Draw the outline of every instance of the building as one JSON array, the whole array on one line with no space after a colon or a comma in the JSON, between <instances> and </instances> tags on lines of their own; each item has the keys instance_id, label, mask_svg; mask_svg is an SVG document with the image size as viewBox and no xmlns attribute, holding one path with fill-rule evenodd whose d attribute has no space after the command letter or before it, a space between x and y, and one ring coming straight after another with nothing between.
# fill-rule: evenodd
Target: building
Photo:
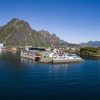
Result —
<instances>
[{"instance_id":1,"label":"building","mask_svg":"<svg viewBox=\"0 0 100 100\"><path fill-rule=\"evenodd\" d=\"M10 49L13 51L17 51L18 50L14 47Z\"/></svg>"},{"instance_id":2,"label":"building","mask_svg":"<svg viewBox=\"0 0 100 100\"><path fill-rule=\"evenodd\" d=\"M70 49L75 51L76 49L77 48L72 48Z\"/></svg>"},{"instance_id":3,"label":"building","mask_svg":"<svg viewBox=\"0 0 100 100\"><path fill-rule=\"evenodd\" d=\"M28 47L26 48L25 49L25 50L30 51L45 51L45 48L37 47Z\"/></svg>"},{"instance_id":4,"label":"building","mask_svg":"<svg viewBox=\"0 0 100 100\"><path fill-rule=\"evenodd\" d=\"M0 47L3 47L4 43L0 43Z\"/></svg>"},{"instance_id":5,"label":"building","mask_svg":"<svg viewBox=\"0 0 100 100\"><path fill-rule=\"evenodd\" d=\"M4 45L4 43L0 43L0 51L1 51Z\"/></svg>"},{"instance_id":6,"label":"building","mask_svg":"<svg viewBox=\"0 0 100 100\"><path fill-rule=\"evenodd\" d=\"M45 50L49 51L51 50L51 49L50 47Z\"/></svg>"},{"instance_id":7,"label":"building","mask_svg":"<svg viewBox=\"0 0 100 100\"><path fill-rule=\"evenodd\" d=\"M55 53L62 53L62 50L60 49L56 49L56 48L52 51Z\"/></svg>"},{"instance_id":8,"label":"building","mask_svg":"<svg viewBox=\"0 0 100 100\"><path fill-rule=\"evenodd\" d=\"M25 50L29 51L29 48L32 48L32 46L25 46Z\"/></svg>"}]
</instances>

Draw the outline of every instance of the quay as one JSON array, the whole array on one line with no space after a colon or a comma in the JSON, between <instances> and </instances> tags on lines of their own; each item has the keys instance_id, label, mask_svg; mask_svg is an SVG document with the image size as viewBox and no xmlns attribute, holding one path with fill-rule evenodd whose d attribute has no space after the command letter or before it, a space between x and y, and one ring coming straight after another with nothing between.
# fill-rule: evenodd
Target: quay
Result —
<instances>
[{"instance_id":1,"label":"quay","mask_svg":"<svg viewBox=\"0 0 100 100\"><path fill-rule=\"evenodd\" d=\"M53 63L53 59L51 58L43 58L43 57L38 61L41 63Z\"/></svg>"},{"instance_id":2,"label":"quay","mask_svg":"<svg viewBox=\"0 0 100 100\"><path fill-rule=\"evenodd\" d=\"M21 57L22 57L34 60L39 62L40 63L55 63L53 64L62 63L78 63L83 62L83 59L78 56L74 55L76 54L72 55L67 53L63 53L62 55L58 55L57 53L43 52L45 53L41 56L38 52L34 52L25 50L22 50L21 53Z\"/></svg>"},{"instance_id":3,"label":"quay","mask_svg":"<svg viewBox=\"0 0 100 100\"><path fill-rule=\"evenodd\" d=\"M80 63L84 61L83 59L66 59L58 60L60 59L57 60L53 59L53 63L57 64L58 63Z\"/></svg>"},{"instance_id":4,"label":"quay","mask_svg":"<svg viewBox=\"0 0 100 100\"><path fill-rule=\"evenodd\" d=\"M38 61L41 63L51 63L55 64L62 63L80 63L84 61L83 59L56 59L50 58L52 59L48 58L42 58Z\"/></svg>"},{"instance_id":5,"label":"quay","mask_svg":"<svg viewBox=\"0 0 100 100\"><path fill-rule=\"evenodd\" d=\"M28 59L31 59L36 61L40 59L41 57L38 52L32 52L24 50L23 51L22 49L21 54L20 56Z\"/></svg>"}]
</instances>

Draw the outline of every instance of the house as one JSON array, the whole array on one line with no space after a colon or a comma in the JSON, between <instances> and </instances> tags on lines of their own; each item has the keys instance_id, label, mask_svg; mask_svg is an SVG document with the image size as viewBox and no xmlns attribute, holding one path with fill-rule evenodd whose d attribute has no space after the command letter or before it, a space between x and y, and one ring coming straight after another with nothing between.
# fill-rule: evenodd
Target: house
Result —
<instances>
[{"instance_id":1,"label":"house","mask_svg":"<svg viewBox=\"0 0 100 100\"><path fill-rule=\"evenodd\" d=\"M0 51L1 51L4 45L4 43L0 43Z\"/></svg>"},{"instance_id":2,"label":"house","mask_svg":"<svg viewBox=\"0 0 100 100\"><path fill-rule=\"evenodd\" d=\"M4 43L0 43L0 47L3 47Z\"/></svg>"},{"instance_id":3,"label":"house","mask_svg":"<svg viewBox=\"0 0 100 100\"><path fill-rule=\"evenodd\" d=\"M39 47L28 47L26 48L25 49L25 50L30 51L45 51L45 48Z\"/></svg>"},{"instance_id":4,"label":"house","mask_svg":"<svg viewBox=\"0 0 100 100\"><path fill-rule=\"evenodd\" d=\"M55 53L62 53L62 50L58 49L55 48L53 51Z\"/></svg>"},{"instance_id":5,"label":"house","mask_svg":"<svg viewBox=\"0 0 100 100\"><path fill-rule=\"evenodd\" d=\"M69 50L70 49L72 48L70 47L65 47L65 49Z\"/></svg>"},{"instance_id":6,"label":"house","mask_svg":"<svg viewBox=\"0 0 100 100\"><path fill-rule=\"evenodd\" d=\"M50 47L45 50L49 51L51 50L51 49Z\"/></svg>"},{"instance_id":7,"label":"house","mask_svg":"<svg viewBox=\"0 0 100 100\"><path fill-rule=\"evenodd\" d=\"M43 55L44 57L48 57L52 58L55 53L54 52L46 51L48 52L44 52Z\"/></svg>"},{"instance_id":8,"label":"house","mask_svg":"<svg viewBox=\"0 0 100 100\"><path fill-rule=\"evenodd\" d=\"M76 49L77 48L72 48L70 49L75 51Z\"/></svg>"},{"instance_id":9,"label":"house","mask_svg":"<svg viewBox=\"0 0 100 100\"><path fill-rule=\"evenodd\" d=\"M5 47L1 49L3 50L1 51L6 51L8 49Z\"/></svg>"},{"instance_id":10,"label":"house","mask_svg":"<svg viewBox=\"0 0 100 100\"><path fill-rule=\"evenodd\" d=\"M13 51L17 51L18 50L14 47L10 49Z\"/></svg>"}]
</instances>

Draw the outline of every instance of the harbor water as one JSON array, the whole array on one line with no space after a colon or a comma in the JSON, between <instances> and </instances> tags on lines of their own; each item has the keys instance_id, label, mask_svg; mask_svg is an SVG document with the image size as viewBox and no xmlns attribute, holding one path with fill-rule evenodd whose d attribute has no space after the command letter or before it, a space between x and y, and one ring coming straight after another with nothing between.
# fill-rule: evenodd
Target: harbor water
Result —
<instances>
[{"instance_id":1,"label":"harbor water","mask_svg":"<svg viewBox=\"0 0 100 100\"><path fill-rule=\"evenodd\" d=\"M22 58L20 56L20 52L0 52L0 100L100 100L100 60L88 59L84 59L84 62L80 63L62 64L41 64L37 62L33 62L35 61L33 60Z\"/></svg>"}]
</instances>

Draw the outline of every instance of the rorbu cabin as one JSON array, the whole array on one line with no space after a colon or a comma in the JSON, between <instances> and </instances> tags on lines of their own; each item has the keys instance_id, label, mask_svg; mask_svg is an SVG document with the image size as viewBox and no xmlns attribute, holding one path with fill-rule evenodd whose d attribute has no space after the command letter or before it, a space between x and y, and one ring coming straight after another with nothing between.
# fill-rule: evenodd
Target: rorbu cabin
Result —
<instances>
[{"instance_id":1,"label":"rorbu cabin","mask_svg":"<svg viewBox=\"0 0 100 100\"><path fill-rule=\"evenodd\" d=\"M4 43L0 43L0 52L4 46Z\"/></svg>"},{"instance_id":2,"label":"rorbu cabin","mask_svg":"<svg viewBox=\"0 0 100 100\"><path fill-rule=\"evenodd\" d=\"M14 47L10 50L15 51L16 51L18 50Z\"/></svg>"}]
</instances>

